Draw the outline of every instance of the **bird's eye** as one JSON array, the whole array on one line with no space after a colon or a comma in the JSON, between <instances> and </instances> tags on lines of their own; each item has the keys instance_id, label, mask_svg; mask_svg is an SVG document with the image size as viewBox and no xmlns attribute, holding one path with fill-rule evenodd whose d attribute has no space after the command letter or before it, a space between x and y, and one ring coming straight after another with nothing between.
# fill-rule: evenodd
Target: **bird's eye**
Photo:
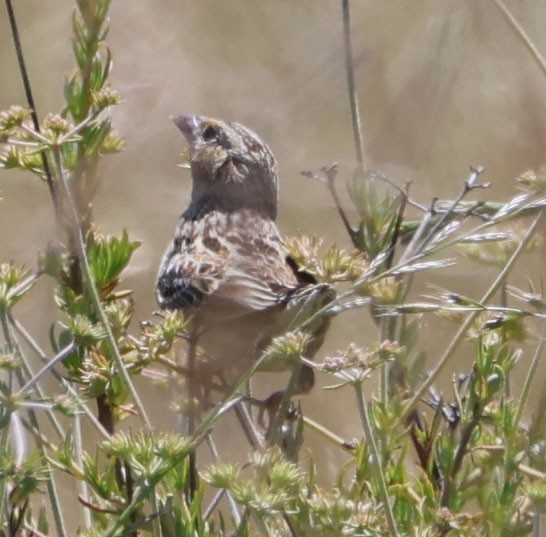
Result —
<instances>
[{"instance_id":1,"label":"bird's eye","mask_svg":"<svg viewBox=\"0 0 546 537\"><path fill-rule=\"evenodd\" d=\"M213 126L209 125L204 130L202 134L203 138L205 142L209 142L217 139L218 135L218 133L217 129Z\"/></svg>"}]
</instances>

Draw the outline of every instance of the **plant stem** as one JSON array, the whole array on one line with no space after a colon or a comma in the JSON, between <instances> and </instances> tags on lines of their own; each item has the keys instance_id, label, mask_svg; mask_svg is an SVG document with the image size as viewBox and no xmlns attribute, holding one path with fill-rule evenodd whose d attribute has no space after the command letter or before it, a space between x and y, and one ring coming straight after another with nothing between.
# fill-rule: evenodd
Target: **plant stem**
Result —
<instances>
[{"instance_id":1,"label":"plant stem","mask_svg":"<svg viewBox=\"0 0 546 537\"><path fill-rule=\"evenodd\" d=\"M20 388L16 394L16 397L20 397L37 384L42 376L47 372L51 370L56 364L63 360L69 355L77 348L76 344L72 342L63 349L54 357L49 361Z\"/></svg>"},{"instance_id":2,"label":"plant stem","mask_svg":"<svg viewBox=\"0 0 546 537\"><path fill-rule=\"evenodd\" d=\"M187 417L188 421L188 429L187 433L190 437L195 434L196 426L196 410L195 405L197 404L198 398L196 391L197 384L196 373L196 367L197 335L193 333L189 336L188 347L188 369L189 373L186 379L186 386L188 386L188 413ZM191 501L197 492L198 486L197 455L197 445L189 454L188 458L189 462L189 476L188 495Z\"/></svg>"},{"instance_id":3,"label":"plant stem","mask_svg":"<svg viewBox=\"0 0 546 537\"><path fill-rule=\"evenodd\" d=\"M74 425L73 429L74 433L74 453L76 462L80 468L83 468L83 448L81 424L80 416L76 414L74 417ZM84 479L78 481L80 493L80 496L86 500L90 498L88 482ZM83 518L84 528L89 531L92 527L92 522L90 510L83 506Z\"/></svg>"},{"instance_id":4,"label":"plant stem","mask_svg":"<svg viewBox=\"0 0 546 537\"><path fill-rule=\"evenodd\" d=\"M389 498L385 477L382 468L382 464L369 417L367 406L362 393L362 388L360 383L355 383L354 386L357 404L364 432L371 451L373 465L376 471L376 477L379 484L379 489L380 495L385 511L391 535L395 537L399 537L399 534Z\"/></svg>"},{"instance_id":5,"label":"plant stem","mask_svg":"<svg viewBox=\"0 0 546 537\"><path fill-rule=\"evenodd\" d=\"M31 111L31 116L36 133L40 133L40 127L36 110L36 106L33 95L32 90L20 39L15 14L11 0L6 0L6 7L15 48L21 76L28 105ZM45 152L41 151L40 153L46 180L55 211L55 213L58 217L59 213L58 202L50 168Z\"/></svg>"},{"instance_id":6,"label":"plant stem","mask_svg":"<svg viewBox=\"0 0 546 537\"><path fill-rule=\"evenodd\" d=\"M59 382L63 385L78 404L80 409L87 417L100 434L106 439L110 438L110 434L105 429L85 402L81 398L78 393L62 376L52 369L51 372ZM23 338L37 355L43 363L47 363L47 356L45 352L32 337L21 323L10 315L10 322L17 331ZM61 434L62 428L60 424L56 424L57 421L52 412L49 412L53 425L63 438L65 434ZM38 391L40 397L43 397L42 392Z\"/></svg>"},{"instance_id":7,"label":"plant stem","mask_svg":"<svg viewBox=\"0 0 546 537\"><path fill-rule=\"evenodd\" d=\"M0 476L0 528L3 527L4 511L5 500L7 485L7 479L6 475L3 471ZM4 426L0 431L0 451L3 453L8 453L9 441L9 426Z\"/></svg>"},{"instance_id":8,"label":"plant stem","mask_svg":"<svg viewBox=\"0 0 546 537\"><path fill-rule=\"evenodd\" d=\"M451 498L454 483L457 475L460 470L473 432L479 424L482 417L483 409L478 405L473 410L472 420L463 428L459 444L456 451L455 456L448 475L445 478L444 488L442 494L440 502L441 506L447 507Z\"/></svg>"},{"instance_id":9,"label":"plant stem","mask_svg":"<svg viewBox=\"0 0 546 537\"><path fill-rule=\"evenodd\" d=\"M36 432L35 437L37 447L40 453L41 462L49 471L48 478L46 484L50 504L55 522L57 534L61 537L66 537L66 529L64 523L64 518L61 510L61 506L51 468L46 456L46 446L41 437L38 433L40 429L36 414L30 407L27 411L30 424ZM4 307L0 307L0 313L1 323L8 351L16 356L21 356L21 352L16 340L11 332L11 328L9 324L9 311ZM1 485L0 497L4 496L7 483L4 480ZM16 371L20 385L23 386L23 376L21 371ZM3 443L7 449L8 438L2 438ZM6 434L9 429L9 425L5 427ZM0 504L0 512L2 512L2 504Z\"/></svg>"},{"instance_id":10,"label":"plant stem","mask_svg":"<svg viewBox=\"0 0 546 537\"><path fill-rule=\"evenodd\" d=\"M544 347L545 341L541 340L538 345L528 370L518 402L516 414L513 422L519 424L521 419L522 413L528 398L531 386L536 375L536 371L540 361Z\"/></svg>"},{"instance_id":11,"label":"plant stem","mask_svg":"<svg viewBox=\"0 0 546 537\"><path fill-rule=\"evenodd\" d=\"M493 0L494 3L504 16L510 26L520 38L534 59L545 76L546 74L546 62L538 50L526 34L523 29L503 3L501 0Z\"/></svg>"},{"instance_id":12,"label":"plant stem","mask_svg":"<svg viewBox=\"0 0 546 537\"><path fill-rule=\"evenodd\" d=\"M361 170L365 172L366 166L363 146L364 147L362 134L361 123L359 112L358 99L356 93L354 70L352 42L350 14L350 4L349 0L342 0L342 10L346 72L348 93L355 150L358 163Z\"/></svg>"},{"instance_id":13,"label":"plant stem","mask_svg":"<svg viewBox=\"0 0 546 537\"><path fill-rule=\"evenodd\" d=\"M62 164L61 154L59 145L52 147L56 168L65 192L72 215L71 230L84 278L85 286L94 305L97 314L106 333L108 342L113 359L119 373L130 393L139 414L143 420L147 429L152 431L152 426L148 416L137 392L123 363L116 341L105 313L104 312L98 292L94 283L90 268L83 236L80 224L80 220L75 200L72 194L71 189Z\"/></svg>"},{"instance_id":14,"label":"plant stem","mask_svg":"<svg viewBox=\"0 0 546 537\"><path fill-rule=\"evenodd\" d=\"M352 442L345 439L341 437L327 428L321 424L312 419L307 416L302 416L303 421L305 426L321 435L324 438L335 446L341 449L350 455L354 455L355 447Z\"/></svg>"}]
</instances>

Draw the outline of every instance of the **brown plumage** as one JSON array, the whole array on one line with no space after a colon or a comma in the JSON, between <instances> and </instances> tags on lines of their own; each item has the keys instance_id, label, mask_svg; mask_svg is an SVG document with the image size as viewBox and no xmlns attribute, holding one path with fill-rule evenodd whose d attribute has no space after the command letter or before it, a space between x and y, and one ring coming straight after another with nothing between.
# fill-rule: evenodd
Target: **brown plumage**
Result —
<instances>
[{"instance_id":1,"label":"brown plumage","mask_svg":"<svg viewBox=\"0 0 546 537\"><path fill-rule=\"evenodd\" d=\"M275 221L277 214L277 165L271 150L251 131L240 124L225 122L201 116L182 115L173 120L188 140L193 183L190 204L177 223L173 240L165 253L159 270L156 288L158 303L164 309L182 309L192 320L192 330L217 371L229 379L243 371L275 337L287 329L296 315L311 315L334 298L333 290L325 284L317 284L313 276L299 271L284 249ZM314 353L322 342L329 320L323 315L309 329L315 339L308 352ZM312 372L308 371L306 384L312 386Z\"/></svg>"}]
</instances>

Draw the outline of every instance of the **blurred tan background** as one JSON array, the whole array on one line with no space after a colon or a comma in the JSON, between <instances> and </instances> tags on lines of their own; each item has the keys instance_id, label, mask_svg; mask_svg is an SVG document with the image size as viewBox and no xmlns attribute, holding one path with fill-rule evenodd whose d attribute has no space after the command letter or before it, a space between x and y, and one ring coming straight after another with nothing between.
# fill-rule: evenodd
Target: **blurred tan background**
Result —
<instances>
[{"instance_id":1,"label":"blurred tan background","mask_svg":"<svg viewBox=\"0 0 546 537\"><path fill-rule=\"evenodd\" d=\"M114 125L127 141L124 153L103 159L101 188L95 203L95 219L104 231L117 233L124 227L142 243L124 283L135 290L138 320L148 318L155 307L153 288L157 265L172 232L176 218L186 205L190 184L189 173L176 167L184 141L168 118L180 112L195 112L238 121L252 127L271 145L279 161L281 173L280 227L285 233L317 235L349 247L331 200L321 185L300 176L300 171L339 162L341 191L355 165L346 87L340 1L310 0L263 2L246 0L148 1L112 2L109 43L114 59L112 82L125 99L114 111ZM493 186L487 197L502 200L516 193L515 177L524 170L545 164L546 120L546 78L491 0L423 0L384 2L358 0L352 2L355 66L367 155L373 166L385 172L399 184L412 180L412 195L427 205L433 196L448 198L458 193L471 165L483 165ZM72 2L67 0L30 0L14 2L39 115L62 108L62 78L73 66L69 43ZM4 171L0 175L0 259L35 266L36 253L56 238L47 189L33 177ZM6 15L0 7L0 110L25 101ZM493 278L496 270L463 263L445 272L438 284L477 297ZM542 2L505 2L540 52L546 55L545 6ZM337 340L328 342L322 354L345 346L351 338L366 346L378 339L370 324L354 313L337 320ZM47 282L34 290L44 309L22 303L17 312L47 341L46 311L53 306ZM336 412L323 412L319 390L304 405L348 437L361 435L353 420ZM422 344L431 357L442 348L455 327L433 319L426 319L427 340ZM523 271L512 278L520 286L528 275L537 281L542 271L544 250L529 256Z\"/></svg>"}]
</instances>

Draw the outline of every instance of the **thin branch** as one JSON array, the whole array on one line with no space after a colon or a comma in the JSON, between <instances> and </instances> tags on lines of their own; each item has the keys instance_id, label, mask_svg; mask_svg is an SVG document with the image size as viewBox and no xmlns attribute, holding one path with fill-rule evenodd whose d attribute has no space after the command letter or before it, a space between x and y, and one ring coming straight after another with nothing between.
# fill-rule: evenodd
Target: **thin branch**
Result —
<instances>
[{"instance_id":1,"label":"thin branch","mask_svg":"<svg viewBox=\"0 0 546 537\"><path fill-rule=\"evenodd\" d=\"M337 447L349 454L354 456L355 450L354 442L345 439L314 420L304 415L302 417L305 426L321 435L325 439Z\"/></svg>"},{"instance_id":2,"label":"thin branch","mask_svg":"<svg viewBox=\"0 0 546 537\"><path fill-rule=\"evenodd\" d=\"M455 210L460 203L465 198L468 193L477 188L484 188L489 185L476 184L478 178L484 171L484 167L470 167L471 172L469 176L465 181L462 189L457 198L453 201L448 209L434 225L419 247L418 252L423 251L426 246L443 228L448 222L450 218L454 213Z\"/></svg>"},{"instance_id":3,"label":"thin branch","mask_svg":"<svg viewBox=\"0 0 546 537\"><path fill-rule=\"evenodd\" d=\"M264 444L251 418L244 400L243 400L238 404L234 408L237 418L250 445L254 449L263 448Z\"/></svg>"},{"instance_id":4,"label":"thin branch","mask_svg":"<svg viewBox=\"0 0 546 537\"><path fill-rule=\"evenodd\" d=\"M50 371L56 364L63 360L74 351L77 347L75 343L71 342L54 357L45 364L35 375L24 384L15 395L15 397L20 397L25 394L25 392L29 390L34 386L46 372Z\"/></svg>"}]
</instances>

